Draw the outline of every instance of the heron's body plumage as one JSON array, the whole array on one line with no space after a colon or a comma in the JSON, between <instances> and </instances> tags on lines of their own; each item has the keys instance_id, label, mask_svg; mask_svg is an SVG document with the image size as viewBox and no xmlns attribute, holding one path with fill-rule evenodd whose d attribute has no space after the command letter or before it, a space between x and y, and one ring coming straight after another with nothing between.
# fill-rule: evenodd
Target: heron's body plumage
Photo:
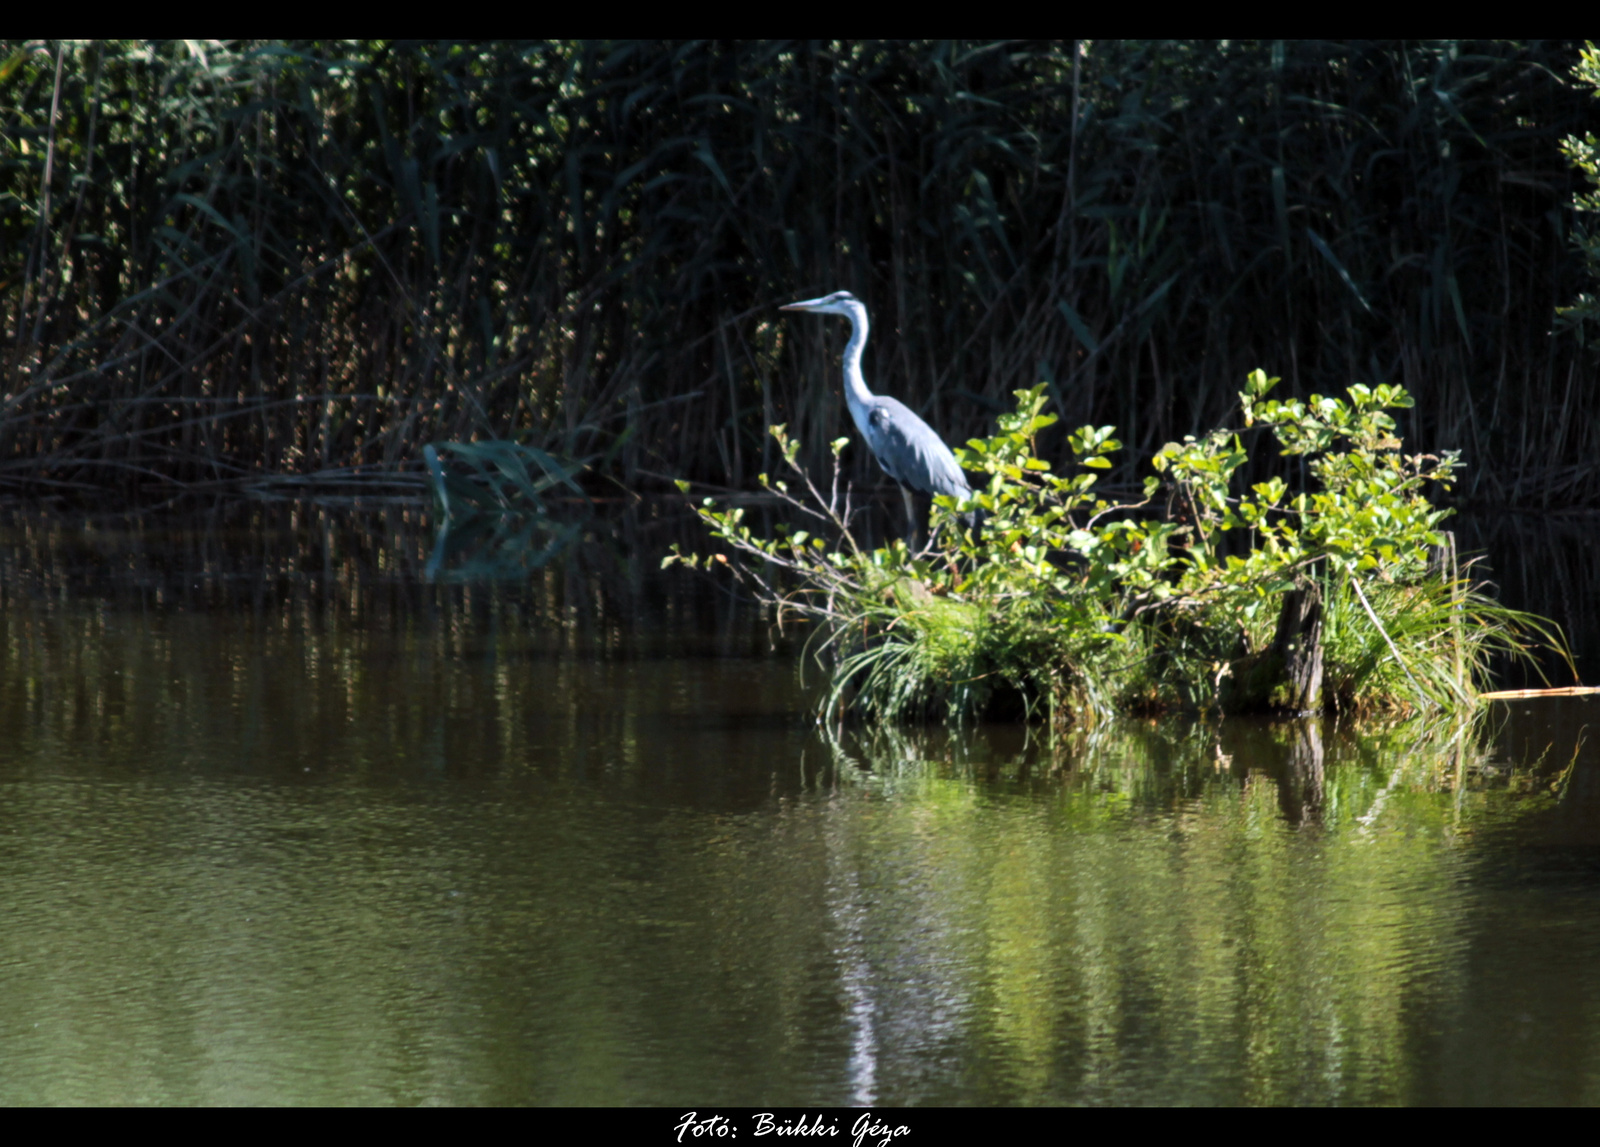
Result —
<instances>
[{"instance_id":1,"label":"heron's body plumage","mask_svg":"<svg viewBox=\"0 0 1600 1147\"><path fill-rule=\"evenodd\" d=\"M826 296L789 305L781 309L844 315L852 321L852 336L842 356L846 401L856 427L884 471L904 488L961 498L971 496L970 486L947 443L919 416L898 399L873 394L865 385L860 363L870 328L865 306L848 291L840 291Z\"/></svg>"},{"instance_id":2,"label":"heron's body plumage","mask_svg":"<svg viewBox=\"0 0 1600 1147\"><path fill-rule=\"evenodd\" d=\"M860 428L870 448L884 470L897 481L925 493L965 497L971 494L969 483L949 448L923 420L898 400L887 396L876 396L866 407L866 425Z\"/></svg>"}]
</instances>

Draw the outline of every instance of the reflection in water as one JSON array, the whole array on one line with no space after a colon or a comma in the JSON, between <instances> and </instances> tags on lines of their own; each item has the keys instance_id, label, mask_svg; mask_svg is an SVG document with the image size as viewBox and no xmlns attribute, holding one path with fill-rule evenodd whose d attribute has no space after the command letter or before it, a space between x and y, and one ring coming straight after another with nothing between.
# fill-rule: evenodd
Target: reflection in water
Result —
<instances>
[{"instance_id":1,"label":"reflection in water","mask_svg":"<svg viewBox=\"0 0 1600 1147\"><path fill-rule=\"evenodd\" d=\"M874 1022L876 1009L872 996L872 970L866 959L865 932L868 914L861 900L855 872L846 869L832 874L829 899L835 924L842 937L834 953L839 962L841 986L848 1003L849 1020L853 1029L850 1059L846 1071L850 1086L849 1104L856 1106L870 1106L877 1102L876 1080L878 1051Z\"/></svg>"},{"instance_id":2,"label":"reflection in water","mask_svg":"<svg viewBox=\"0 0 1600 1147\"><path fill-rule=\"evenodd\" d=\"M1050 742L1018 726L967 731L814 730L791 656L770 656L762 628L708 595L586 568L584 550L525 592L421 585L427 526L395 525L383 565L342 560L364 535L333 523L313 557L255 522L248 559L203 539L13 535L0 551L0 1042L0 1102L345 1102L730 1104L1593 1102L1600 1098L1600 793L1590 701L1504 707L1488 734L1439 730L1429 739L1301 722L1129 721Z\"/></svg>"},{"instance_id":3,"label":"reflection in water","mask_svg":"<svg viewBox=\"0 0 1600 1147\"><path fill-rule=\"evenodd\" d=\"M1306 793L1320 730L1295 724L1193 726L1185 738L1164 727L1114 728L1072 745L1004 762L959 762L960 746L875 737L872 772L857 782L886 804L872 817L847 816L854 833L872 832L875 848L858 839L859 867L892 884L896 895L875 914L896 939L876 968L881 1094L903 1101L1108 1102L1392 1102L1406 1099L1407 1010L1439 994L1467 944L1461 930L1472 876L1466 826L1491 822L1504 789L1457 792L1449 746L1404 755L1393 769L1372 767L1395 746L1341 735L1330 743L1321 818ZM939 967L932 995L916 992L916 972Z\"/></svg>"}]
</instances>

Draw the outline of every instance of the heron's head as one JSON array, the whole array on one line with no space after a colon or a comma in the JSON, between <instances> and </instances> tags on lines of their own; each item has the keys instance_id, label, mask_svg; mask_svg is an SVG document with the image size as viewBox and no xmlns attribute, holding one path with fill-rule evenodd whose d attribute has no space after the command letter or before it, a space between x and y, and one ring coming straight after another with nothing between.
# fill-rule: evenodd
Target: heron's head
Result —
<instances>
[{"instance_id":1,"label":"heron's head","mask_svg":"<svg viewBox=\"0 0 1600 1147\"><path fill-rule=\"evenodd\" d=\"M854 318L858 315L864 315L865 307L850 291L842 290L818 298L796 302L782 306L780 310L827 314L836 314Z\"/></svg>"}]
</instances>

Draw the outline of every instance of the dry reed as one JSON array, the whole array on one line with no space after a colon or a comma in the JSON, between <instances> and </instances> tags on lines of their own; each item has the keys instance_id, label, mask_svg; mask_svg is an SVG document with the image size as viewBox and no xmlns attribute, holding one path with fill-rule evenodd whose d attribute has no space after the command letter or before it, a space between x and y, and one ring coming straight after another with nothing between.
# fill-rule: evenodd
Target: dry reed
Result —
<instances>
[{"instance_id":1,"label":"dry reed","mask_svg":"<svg viewBox=\"0 0 1600 1147\"><path fill-rule=\"evenodd\" d=\"M1592 102L1564 82L1577 46L1545 42L8 42L0 55L0 484L60 489L238 484L273 474L357 476L418 468L425 443L506 436L574 457L604 454L617 477L637 487L666 474L744 488L773 466L768 423L817 445L848 429L835 381L839 331L782 324L778 303L842 286L866 298L877 322L868 365L877 386L906 400L955 441L986 431L1015 388L1048 378L1065 424L1117 424L1133 458L1218 419L1248 368L1268 364L1299 394L1362 382L1401 382L1419 401L1404 435L1423 448L1460 447L1473 464L1462 493L1480 501L1573 505L1600 500L1600 399L1575 341L1550 337L1553 311L1582 286L1566 227L1573 182L1557 142L1592 123Z\"/></svg>"}]
</instances>

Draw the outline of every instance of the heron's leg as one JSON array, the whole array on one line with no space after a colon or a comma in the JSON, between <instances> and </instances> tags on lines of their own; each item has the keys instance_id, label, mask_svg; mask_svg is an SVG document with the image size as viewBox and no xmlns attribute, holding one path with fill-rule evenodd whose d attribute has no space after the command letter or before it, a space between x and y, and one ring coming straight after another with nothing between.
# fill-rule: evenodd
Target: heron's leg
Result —
<instances>
[{"instance_id":1,"label":"heron's leg","mask_svg":"<svg viewBox=\"0 0 1600 1147\"><path fill-rule=\"evenodd\" d=\"M903 498L907 519L907 542L913 550L918 548L920 537L912 491L902 483L899 487Z\"/></svg>"}]
</instances>

